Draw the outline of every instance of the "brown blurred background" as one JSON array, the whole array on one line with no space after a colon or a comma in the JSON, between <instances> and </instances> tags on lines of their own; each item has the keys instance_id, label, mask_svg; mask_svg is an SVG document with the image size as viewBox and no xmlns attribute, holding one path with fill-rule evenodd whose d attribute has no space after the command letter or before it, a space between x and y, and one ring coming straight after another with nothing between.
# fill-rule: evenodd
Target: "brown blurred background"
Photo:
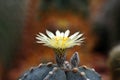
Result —
<instances>
[{"instance_id":1,"label":"brown blurred background","mask_svg":"<svg viewBox=\"0 0 120 80\"><path fill-rule=\"evenodd\" d=\"M26 70L33 66L36 66L42 62L45 63L49 61L51 61L55 62L54 57L54 55L53 50L45 46L42 46L42 44L37 44L36 41L35 36L40 32L46 33L45 32L46 28L47 29L53 32L55 32L58 28L60 31L64 31L68 28L71 32L71 34L77 31L84 33L85 41L81 46L77 46L68 50L67 59L68 60L69 60L72 54L76 51L78 51L80 56L80 65L87 65L88 67L92 67L96 69L96 71L102 75L102 79L105 80L110 80L109 77L110 79L109 71L107 66L108 54L111 47L119 42L119 31L117 25L116 21L119 21L117 17L115 17L115 15L117 16L119 12L119 6L115 6L115 5L119 5L120 2L116 0L1 0L0 3L0 80L15 80Z\"/></svg>"}]
</instances>

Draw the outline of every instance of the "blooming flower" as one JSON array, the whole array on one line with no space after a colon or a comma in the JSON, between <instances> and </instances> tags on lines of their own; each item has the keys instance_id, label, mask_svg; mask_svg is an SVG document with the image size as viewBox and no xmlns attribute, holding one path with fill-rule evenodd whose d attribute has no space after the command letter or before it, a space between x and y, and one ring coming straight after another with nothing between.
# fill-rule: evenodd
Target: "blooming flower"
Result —
<instances>
[{"instance_id":1,"label":"blooming flower","mask_svg":"<svg viewBox=\"0 0 120 80\"><path fill-rule=\"evenodd\" d=\"M69 37L70 32L71 31L67 30L64 32L60 32L58 29L54 35L52 32L51 32L47 30L46 31L47 35L46 35L42 33L37 34L37 35L36 39L38 40L37 43L42 43L46 46L56 49L63 49L70 48L76 45L81 45L82 41L83 43L84 38L82 36L84 35L79 33L81 32L77 32L70 36Z\"/></svg>"}]
</instances>

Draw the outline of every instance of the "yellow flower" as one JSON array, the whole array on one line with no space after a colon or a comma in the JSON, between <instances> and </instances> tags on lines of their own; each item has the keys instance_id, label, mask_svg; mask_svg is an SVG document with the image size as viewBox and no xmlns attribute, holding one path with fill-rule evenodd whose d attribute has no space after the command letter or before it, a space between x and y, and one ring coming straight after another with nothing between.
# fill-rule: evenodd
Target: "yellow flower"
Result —
<instances>
[{"instance_id":1,"label":"yellow flower","mask_svg":"<svg viewBox=\"0 0 120 80\"><path fill-rule=\"evenodd\" d=\"M44 43L44 45L55 49L63 49L70 48L76 45L81 45L82 41L83 43L84 38L82 36L84 35L79 33L81 32L77 32L70 36L69 37L70 31L68 30L64 31L66 32L61 32L58 30L57 29L56 34L54 34L51 32L47 30L46 29L47 37L45 34L41 33L37 34L36 40L37 39L38 40L37 43Z\"/></svg>"}]
</instances>

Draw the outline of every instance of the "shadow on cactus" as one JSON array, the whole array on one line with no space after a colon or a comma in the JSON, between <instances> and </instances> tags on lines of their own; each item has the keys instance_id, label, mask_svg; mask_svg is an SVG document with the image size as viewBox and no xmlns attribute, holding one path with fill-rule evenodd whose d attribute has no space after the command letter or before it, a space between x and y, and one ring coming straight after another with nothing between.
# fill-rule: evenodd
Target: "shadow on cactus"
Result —
<instances>
[{"instance_id":1,"label":"shadow on cactus","mask_svg":"<svg viewBox=\"0 0 120 80\"><path fill-rule=\"evenodd\" d=\"M60 32L58 29L54 35L51 31L46 30L47 35L42 34L44 33L39 33L36 38L38 40L37 43L43 43L44 45L49 47L53 49L55 53L56 63L58 64L54 64L51 62L46 63L48 64L42 64L42 63L40 64L36 67L32 68L24 73L19 79L20 80L101 80L101 76L96 72L95 71L94 69L86 67L87 66L80 66L79 68L79 56L78 52L75 52L72 57L71 56L70 62L66 61L66 51L67 49L77 45L80 46L84 39L83 34L80 34L80 32L77 32L70 36L69 37L70 32L71 31L67 30L64 32Z\"/></svg>"}]
</instances>

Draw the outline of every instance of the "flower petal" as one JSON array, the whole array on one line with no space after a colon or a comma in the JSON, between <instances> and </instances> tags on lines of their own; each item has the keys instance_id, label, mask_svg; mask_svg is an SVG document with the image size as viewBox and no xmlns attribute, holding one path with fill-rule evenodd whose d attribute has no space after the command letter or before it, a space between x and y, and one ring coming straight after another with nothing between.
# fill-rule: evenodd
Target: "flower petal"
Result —
<instances>
[{"instance_id":1,"label":"flower petal","mask_svg":"<svg viewBox=\"0 0 120 80\"><path fill-rule=\"evenodd\" d=\"M68 31L67 29L64 35L64 37L68 37L70 33L69 29Z\"/></svg>"},{"instance_id":2,"label":"flower petal","mask_svg":"<svg viewBox=\"0 0 120 80\"><path fill-rule=\"evenodd\" d=\"M78 32L75 33L68 38L72 39L78 35L80 33Z\"/></svg>"},{"instance_id":3,"label":"flower petal","mask_svg":"<svg viewBox=\"0 0 120 80\"><path fill-rule=\"evenodd\" d=\"M56 32L56 36L60 36L60 31L58 29Z\"/></svg>"},{"instance_id":4,"label":"flower petal","mask_svg":"<svg viewBox=\"0 0 120 80\"><path fill-rule=\"evenodd\" d=\"M75 40L76 40L82 37L83 35L84 34L81 34L77 35L77 36L72 39Z\"/></svg>"},{"instance_id":5,"label":"flower petal","mask_svg":"<svg viewBox=\"0 0 120 80\"><path fill-rule=\"evenodd\" d=\"M76 42L84 42L82 41L86 38L81 38L75 41Z\"/></svg>"},{"instance_id":6,"label":"flower petal","mask_svg":"<svg viewBox=\"0 0 120 80\"><path fill-rule=\"evenodd\" d=\"M51 38L55 37L55 35L51 32L47 30L46 31L47 35Z\"/></svg>"},{"instance_id":7,"label":"flower petal","mask_svg":"<svg viewBox=\"0 0 120 80\"><path fill-rule=\"evenodd\" d=\"M39 41L35 41L38 43L44 43L46 42Z\"/></svg>"},{"instance_id":8,"label":"flower petal","mask_svg":"<svg viewBox=\"0 0 120 80\"><path fill-rule=\"evenodd\" d=\"M64 37L64 33L62 31L60 35L62 37Z\"/></svg>"},{"instance_id":9,"label":"flower petal","mask_svg":"<svg viewBox=\"0 0 120 80\"><path fill-rule=\"evenodd\" d=\"M43 37L49 39L47 36L42 33L38 33Z\"/></svg>"}]
</instances>

